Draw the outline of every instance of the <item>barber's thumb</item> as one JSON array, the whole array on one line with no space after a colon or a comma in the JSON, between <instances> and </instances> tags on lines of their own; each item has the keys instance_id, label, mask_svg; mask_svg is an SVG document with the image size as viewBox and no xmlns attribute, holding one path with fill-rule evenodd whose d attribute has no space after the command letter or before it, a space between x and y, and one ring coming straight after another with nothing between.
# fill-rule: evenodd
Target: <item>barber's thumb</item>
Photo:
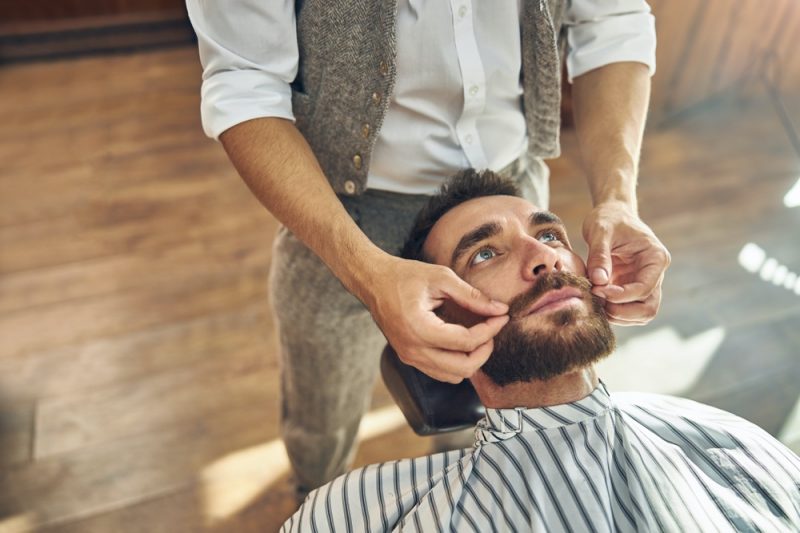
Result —
<instances>
[{"instance_id":1,"label":"barber's thumb","mask_svg":"<svg viewBox=\"0 0 800 533\"><path fill-rule=\"evenodd\" d=\"M454 274L453 285L447 293L454 302L460 306L468 310L481 315L490 316L504 314L508 312L508 306L501 302L493 300L484 294L478 289L472 286L459 278Z\"/></svg>"},{"instance_id":2,"label":"barber's thumb","mask_svg":"<svg viewBox=\"0 0 800 533\"><path fill-rule=\"evenodd\" d=\"M603 239L598 239L597 241L590 243L588 260L587 261L587 273L593 285L607 285L610 280L612 265L609 244Z\"/></svg>"}]
</instances>

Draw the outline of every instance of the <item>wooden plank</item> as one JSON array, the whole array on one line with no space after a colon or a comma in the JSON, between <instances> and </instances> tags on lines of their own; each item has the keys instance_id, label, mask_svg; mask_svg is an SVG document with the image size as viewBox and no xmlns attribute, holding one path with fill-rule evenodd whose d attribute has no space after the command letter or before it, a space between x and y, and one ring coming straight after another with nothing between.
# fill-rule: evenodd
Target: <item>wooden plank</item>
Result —
<instances>
[{"instance_id":1,"label":"wooden plank","mask_svg":"<svg viewBox=\"0 0 800 533\"><path fill-rule=\"evenodd\" d=\"M683 108L689 107L712 96L713 76L720 49L725 39L727 32L731 31L730 24L731 13L735 11L727 0L711 0L706 2L699 25L701 29L691 41L691 49L681 68L681 75L673 86L670 101L672 110L678 112Z\"/></svg>"},{"instance_id":2,"label":"wooden plank","mask_svg":"<svg viewBox=\"0 0 800 533\"><path fill-rule=\"evenodd\" d=\"M136 220L136 216L146 216L148 211L133 211L121 212L93 210L84 211L81 220L73 215L31 223L23 226L0 227L0 273L5 274L29 269L40 268L124 253L161 249L193 239L201 241L205 238L263 227L266 236L271 236L270 219L263 210L234 209L242 202L217 198L210 194L204 194L191 205L187 203L184 209L169 209L169 206L155 204L149 207L153 215L158 212L158 218L149 220Z\"/></svg>"},{"instance_id":3,"label":"wooden plank","mask_svg":"<svg viewBox=\"0 0 800 533\"><path fill-rule=\"evenodd\" d=\"M97 514L87 518L57 524L39 529L40 533L140 533L144 531L151 533L161 533L213 531L217 533L252 533L277 532L283 523L296 509L292 488L288 480L282 479L277 483L270 486L268 490L258 495L242 509L230 516L218 519L206 516L206 502L201 486L194 486L135 504ZM241 479L233 478L222 481L230 486L230 491L234 492L243 484Z\"/></svg>"},{"instance_id":4,"label":"wooden plank","mask_svg":"<svg viewBox=\"0 0 800 533\"><path fill-rule=\"evenodd\" d=\"M193 364L104 388L44 399L38 402L34 456L36 460L135 435L158 432L175 425L196 423L233 409L245 409L263 405L263 423L277 427L278 405L278 371L276 361L266 353L274 351L274 338L270 336L262 342L234 350L224 347L218 352L196 360Z\"/></svg>"},{"instance_id":5,"label":"wooden plank","mask_svg":"<svg viewBox=\"0 0 800 533\"><path fill-rule=\"evenodd\" d=\"M241 506L229 506L231 513L214 514L214 505L209 500L208 490L200 483L137 503L93 515L87 518L60 523L41 529L44 533L105 533L110 531L121 533L146 531L171 533L176 530L185 531L206 531L238 533L277 531L286 519L294 513L296 507L291 479L288 475L282 475L273 483L248 499L243 499ZM384 434L361 443L354 466L362 466L392 459L390 449L402 449L410 456L422 455L428 451L429 439L417 437L409 428L405 427ZM215 490L224 493L241 492L241 487L252 485L252 479L243 479L241 475L230 475L214 479ZM259 465L253 464L253 470L259 469Z\"/></svg>"},{"instance_id":6,"label":"wooden plank","mask_svg":"<svg viewBox=\"0 0 800 533\"><path fill-rule=\"evenodd\" d=\"M798 32L800 32L800 4L796 3L792 3L792 10L790 12L775 50L777 71L771 76L771 80L778 79L780 91L788 91L800 87L800 60L797 59L797 46Z\"/></svg>"},{"instance_id":7,"label":"wooden plank","mask_svg":"<svg viewBox=\"0 0 800 533\"><path fill-rule=\"evenodd\" d=\"M729 47L718 70L717 85L714 87L718 90L740 83L746 72L752 71L754 57L753 53L754 41L758 38L759 32L763 31L763 25L769 16L768 10L764 9L761 3L752 0L739 3L740 14L736 22L734 37L730 42Z\"/></svg>"},{"instance_id":8,"label":"wooden plank","mask_svg":"<svg viewBox=\"0 0 800 533\"><path fill-rule=\"evenodd\" d=\"M172 205L175 210L193 202L198 196L211 195L223 199L232 198L243 199L252 196L219 153L209 157L197 156L197 146L187 145L125 158L125 164L119 165L121 161L96 163L62 164L48 162L7 171L0 175L0 193L4 201L4 208L0 214L0 226L19 226L48 219L63 218L70 214L89 223L96 222L101 213L107 217L109 212L120 218L135 204L146 208L151 206ZM40 174L41 178L35 181L26 181L13 178L23 172ZM250 204L253 209L264 210L255 201ZM190 171L193 177L190 181L185 177Z\"/></svg>"},{"instance_id":9,"label":"wooden plank","mask_svg":"<svg viewBox=\"0 0 800 533\"><path fill-rule=\"evenodd\" d=\"M157 291L148 292L132 291L56 304L40 309L23 310L0 316L0 336L3 340L0 358L17 357L24 354L126 333L235 308L258 300L265 301L266 272L263 268L232 273L198 285L191 280L181 283L165 283Z\"/></svg>"},{"instance_id":10,"label":"wooden plank","mask_svg":"<svg viewBox=\"0 0 800 533\"><path fill-rule=\"evenodd\" d=\"M195 484L204 467L231 453L272 440L276 437L277 428L264 423L264 407L254 406L248 409L236 409L210 419L202 419L188 425L168 427L163 430L134 436L127 439L84 448L74 452L0 470L0 516L28 515L32 527L84 517L136 503Z\"/></svg>"},{"instance_id":11,"label":"wooden plank","mask_svg":"<svg viewBox=\"0 0 800 533\"><path fill-rule=\"evenodd\" d=\"M742 90L749 93L758 93L761 89L764 70L769 58L774 51L770 48L775 44L774 39L783 23L785 11L789 7L785 0L775 3L775 9L765 10L764 24L760 27L759 32L753 36L744 69L744 83Z\"/></svg>"},{"instance_id":12,"label":"wooden plank","mask_svg":"<svg viewBox=\"0 0 800 533\"><path fill-rule=\"evenodd\" d=\"M211 280L225 273L254 267L267 268L270 258L271 247L265 242L274 231L259 231L228 233L228 240L223 232L208 244L197 240L178 242L173 246L125 253L29 270L22 270L5 275L0 283L0 314L23 309L132 290L157 290L157 287L191 277L201 283L205 279Z\"/></svg>"},{"instance_id":13,"label":"wooden plank","mask_svg":"<svg viewBox=\"0 0 800 533\"><path fill-rule=\"evenodd\" d=\"M670 111L670 97L674 85L680 77L682 68L685 61L684 57L692 20L702 10L703 3L697 0L692 0L688 2L683 2L678 6L669 2L665 2L653 7L653 12L655 16L658 43L656 51L657 70L652 81L652 90L650 111L651 119L657 122Z\"/></svg>"},{"instance_id":14,"label":"wooden plank","mask_svg":"<svg viewBox=\"0 0 800 533\"><path fill-rule=\"evenodd\" d=\"M135 1L125 0L40 0L22 4L13 0L0 0L0 19L8 22L34 20L55 22L72 19L107 14L114 14L133 15L144 12L157 12L181 10L183 4L178 0L139 0Z\"/></svg>"},{"instance_id":15,"label":"wooden plank","mask_svg":"<svg viewBox=\"0 0 800 533\"><path fill-rule=\"evenodd\" d=\"M89 103L96 99L100 99L138 95L170 89L183 89L187 91L187 98L199 103L200 97L196 90L200 84L201 69L196 47L182 47L171 50L104 57L92 57L44 63L18 64L5 66L0 71L0 88L4 91L23 91L26 97L0 101L0 111L4 114L24 110L31 112L47 108L54 112L69 113L64 104ZM131 75L109 76L109 72L126 73ZM9 127L5 121L0 128Z\"/></svg>"},{"instance_id":16,"label":"wooden plank","mask_svg":"<svg viewBox=\"0 0 800 533\"><path fill-rule=\"evenodd\" d=\"M743 24L743 20L742 15L746 7L746 3L742 2L737 2L732 5L728 4L726 7L727 15L723 14L726 18L723 35L716 52L716 57L711 65L709 81L706 91L709 95L718 93L727 89L729 86L723 83L722 72L727 62L731 60L730 52L733 42L737 39L741 38L740 28Z\"/></svg>"},{"instance_id":17,"label":"wooden plank","mask_svg":"<svg viewBox=\"0 0 800 533\"><path fill-rule=\"evenodd\" d=\"M79 393L139 379L191 365L226 351L240 351L248 346L265 344L264 338L273 328L271 315L265 300L256 298L253 302L226 311L207 313L191 319L162 324L144 330L26 354L20 354L0 359L0 388L9 400L17 402L25 399L54 397Z\"/></svg>"},{"instance_id":18,"label":"wooden plank","mask_svg":"<svg viewBox=\"0 0 800 533\"><path fill-rule=\"evenodd\" d=\"M12 464L25 462L31 460L34 440L35 405L33 401L27 400L10 401L4 390L3 397L0 401L0 469Z\"/></svg>"},{"instance_id":19,"label":"wooden plank","mask_svg":"<svg viewBox=\"0 0 800 533\"><path fill-rule=\"evenodd\" d=\"M782 55L779 63L781 85L781 89L785 94L800 89L800 54L797 53L797 42L800 31L800 9L795 3L792 23L788 28L786 32L786 37L782 46Z\"/></svg>"}]
</instances>

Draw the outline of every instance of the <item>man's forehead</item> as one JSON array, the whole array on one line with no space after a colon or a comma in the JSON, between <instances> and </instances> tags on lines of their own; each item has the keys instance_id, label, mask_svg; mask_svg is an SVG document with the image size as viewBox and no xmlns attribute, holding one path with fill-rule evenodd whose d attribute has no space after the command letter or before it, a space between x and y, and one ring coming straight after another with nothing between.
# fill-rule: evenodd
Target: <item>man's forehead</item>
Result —
<instances>
[{"instance_id":1,"label":"man's forehead","mask_svg":"<svg viewBox=\"0 0 800 533\"><path fill-rule=\"evenodd\" d=\"M424 246L426 254L440 264L449 264L448 258L464 235L486 224L496 223L501 226L515 220L527 223L532 216L534 224L561 223L557 216L542 209L523 198L512 196L498 196L481 197L466 201L452 209L440 218L431 230Z\"/></svg>"}]
</instances>

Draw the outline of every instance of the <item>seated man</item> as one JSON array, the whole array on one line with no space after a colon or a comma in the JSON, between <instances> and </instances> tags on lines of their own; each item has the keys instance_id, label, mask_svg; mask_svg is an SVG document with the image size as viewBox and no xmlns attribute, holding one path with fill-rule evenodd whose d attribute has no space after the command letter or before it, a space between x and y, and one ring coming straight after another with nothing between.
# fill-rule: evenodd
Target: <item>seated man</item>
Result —
<instances>
[{"instance_id":1,"label":"seated man","mask_svg":"<svg viewBox=\"0 0 800 533\"><path fill-rule=\"evenodd\" d=\"M451 267L458 275L493 298L509 303L510 321L495 338L491 357L470 379L487 411L476 427L474 448L368 466L347 474L311 493L302 507L284 526L285 531L594 531L800 531L800 459L766 432L734 415L688 400L652 394L610 394L599 380L593 364L614 350L614 337L599 299L591 294L583 261L573 252L560 219L520 198L514 185L489 172L464 171L444 186L419 216L404 250L404 256ZM441 316L449 321L470 322L470 317L457 310L444 309Z\"/></svg>"}]
</instances>

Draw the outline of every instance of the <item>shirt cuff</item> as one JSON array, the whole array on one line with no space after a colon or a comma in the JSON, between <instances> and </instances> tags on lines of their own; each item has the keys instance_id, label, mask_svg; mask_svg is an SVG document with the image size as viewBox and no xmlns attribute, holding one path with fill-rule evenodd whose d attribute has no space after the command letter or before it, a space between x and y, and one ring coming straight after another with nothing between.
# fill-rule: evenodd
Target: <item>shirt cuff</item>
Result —
<instances>
[{"instance_id":1,"label":"shirt cuff","mask_svg":"<svg viewBox=\"0 0 800 533\"><path fill-rule=\"evenodd\" d=\"M632 13L579 24L568 27L567 38L569 49L567 57L567 69L568 79L571 84L574 78L592 70L615 62L639 62L647 65L651 76L656 72L656 60L655 56L656 44L655 19L651 13Z\"/></svg>"},{"instance_id":2,"label":"shirt cuff","mask_svg":"<svg viewBox=\"0 0 800 533\"><path fill-rule=\"evenodd\" d=\"M294 121L292 110L292 93L290 85L280 79L262 71L250 70L233 70L219 72L204 80L202 86L201 118L204 131L209 137L216 139L226 130L238 124L252 119L266 117L277 117Z\"/></svg>"}]
</instances>

